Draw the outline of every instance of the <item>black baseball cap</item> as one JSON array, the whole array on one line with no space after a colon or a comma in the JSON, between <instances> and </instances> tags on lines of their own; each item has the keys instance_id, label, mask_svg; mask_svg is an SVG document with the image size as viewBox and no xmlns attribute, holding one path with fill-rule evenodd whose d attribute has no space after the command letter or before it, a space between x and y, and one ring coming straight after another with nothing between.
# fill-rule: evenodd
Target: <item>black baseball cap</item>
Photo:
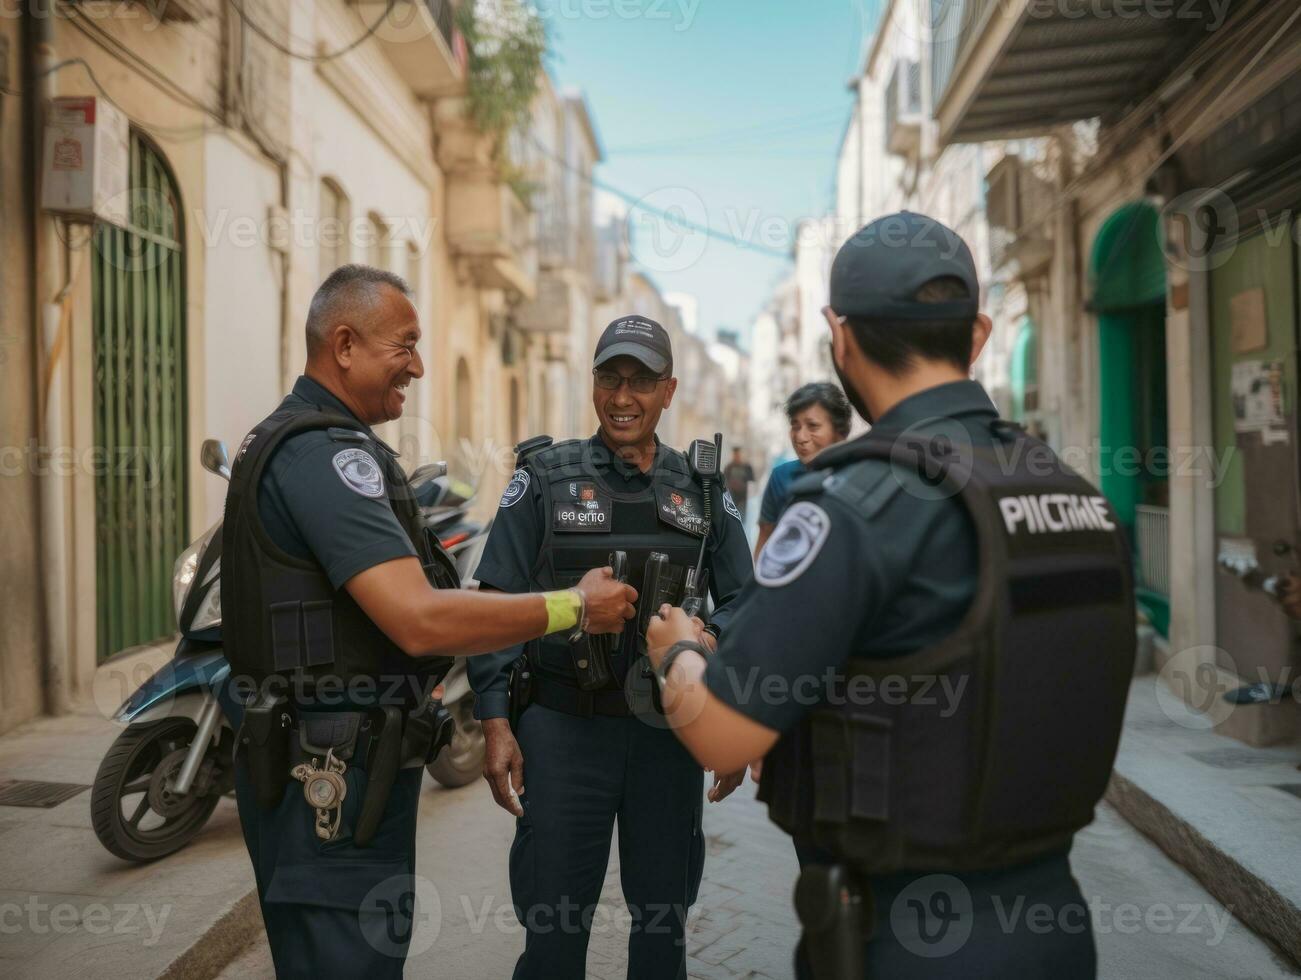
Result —
<instances>
[{"instance_id":1,"label":"black baseball cap","mask_svg":"<svg viewBox=\"0 0 1301 980\"><path fill-rule=\"evenodd\" d=\"M628 315L615 320L606 327L596 346L593 367L598 367L619 356L629 356L639 361L657 375L662 375L672 367L672 349L668 333L661 324L648 318L635 315Z\"/></svg>"},{"instance_id":2,"label":"black baseball cap","mask_svg":"<svg viewBox=\"0 0 1301 980\"><path fill-rule=\"evenodd\" d=\"M837 315L880 319L927 320L973 320L979 311L979 285L974 260L965 242L951 228L925 215L904 211L879 218L864 227L842 245L833 262L830 278L830 306ZM918 301L913 297L922 286L938 277L956 277L967 285L968 298L932 303Z\"/></svg>"}]
</instances>

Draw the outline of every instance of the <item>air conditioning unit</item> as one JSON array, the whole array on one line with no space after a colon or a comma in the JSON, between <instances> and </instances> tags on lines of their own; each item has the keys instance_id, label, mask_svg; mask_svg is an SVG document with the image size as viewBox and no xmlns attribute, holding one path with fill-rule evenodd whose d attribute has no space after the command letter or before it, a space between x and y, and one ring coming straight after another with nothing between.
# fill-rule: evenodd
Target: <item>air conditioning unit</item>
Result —
<instances>
[{"instance_id":1,"label":"air conditioning unit","mask_svg":"<svg viewBox=\"0 0 1301 980\"><path fill-rule=\"evenodd\" d=\"M986 175L986 189L985 206L989 235L990 266L997 271L1007 265L1022 222L1021 216L1019 184L1020 176L1020 160L1015 154L1008 154L998 161Z\"/></svg>"},{"instance_id":2,"label":"air conditioning unit","mask_svg":"<svg viewBox=\"0 0 1301 980\"><path fill-rule=\"evenodd\" d=\"M895 61L885 93L885 140L887 153L902 156L914 156L920 151L922 114L921 66L918 61L902 60Z\"/></svg>"}]
</instances>

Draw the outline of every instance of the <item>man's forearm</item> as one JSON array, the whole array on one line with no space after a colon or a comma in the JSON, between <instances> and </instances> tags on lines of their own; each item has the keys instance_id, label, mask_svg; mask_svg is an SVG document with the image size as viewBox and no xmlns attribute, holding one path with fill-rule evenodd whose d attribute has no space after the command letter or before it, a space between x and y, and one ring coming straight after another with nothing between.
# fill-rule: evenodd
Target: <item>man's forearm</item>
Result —
<instances>
[{"instance_id":1,"label":"man's forearm","mask_svg":"<svg viewBox=\"0 0 1301 980\"><path fill-rule=\"evenodd\" d=\"M511 594L462 590L433 590L420 609L408 652L417 655L469 655L493 653L544 635L549 631L550 617L544 593Z\"/></svg>"}]
</instances>

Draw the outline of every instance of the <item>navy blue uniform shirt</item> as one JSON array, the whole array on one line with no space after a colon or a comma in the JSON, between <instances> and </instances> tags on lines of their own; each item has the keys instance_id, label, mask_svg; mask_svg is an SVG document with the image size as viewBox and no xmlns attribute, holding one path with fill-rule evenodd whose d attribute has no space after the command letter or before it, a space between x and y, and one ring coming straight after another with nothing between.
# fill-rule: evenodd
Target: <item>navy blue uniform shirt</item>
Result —
<instances>
[{"instance_id":1,"label":"navy blue uniform shirt","mask_svg":"<svg viewBox=\"0 0 1301 980\"><path fill-rule=\"evenodd\" d=\"M896 657L921 649L954 632L974 596L978 571L976 530L962 503L954 498L937 499L918 474L876 459L850 464L865 469L855 485L870 488L852 503L825 491L799 493L807 481L823 482L830 474L817 472L815 468L794 486L797 499L788 506L756 564L756 576L738 599L731 624L704 676L713 695L770 729L788 731L822 698L828 673L841 669L849 657ZM950 432L955 422L969 434L972 445L993 445L989 425L998 415L985 390L973 380L939 385L901 401L877 421L878 428L923 432L937 420Z\"/></svg>"},{"instance_id":2,"label":"navy blue uniform shirt","mask_svg":"<svg viewBox=\"0 0 1301 980\"><path fill-rule=\"evenodd\" d=\"M531 479L523 496L504 495L474 577L482 583L505 593L527 592L531 586L530 574L538 558L547 523L539 481ZM714 515L706 549L706 566L709 570L709 589L715 604L710 623L724 634L731 619L735 600L752 575L753 567L745 532L729 494L727 505ZM467 666L471 682L477 696L476 715L482 719L508 716L508 669L523 651L523 644L492 654L471 658ZM589 459L602 480L617 493L635 493L649 491L653 477L621 459L607 448L599 433L588 440L593 450Z\"/></svg>"},{"instance_id":3,"label":"navy blue uniform shirt","mask_svg":"<svg viewBox=\"0 0 1301 980\"><path fill-rule=\"evenodd\" d=\"M390 506L386 485L378 497L364 493L346 479L346 467L335 467L335 457L344 452L356 457L357 445L334 441L325 430L314 430L292 436L282 443L264 469L258 488L258 513L271 539L292 556L318 561L336 589L364 570L394 559L416 555L415 549ZM281 406L308 405L355 420L353 413L320 383L301 375ZM356 429L374 437L368 427L356 420Z\"/></svg>"}]
</instances>

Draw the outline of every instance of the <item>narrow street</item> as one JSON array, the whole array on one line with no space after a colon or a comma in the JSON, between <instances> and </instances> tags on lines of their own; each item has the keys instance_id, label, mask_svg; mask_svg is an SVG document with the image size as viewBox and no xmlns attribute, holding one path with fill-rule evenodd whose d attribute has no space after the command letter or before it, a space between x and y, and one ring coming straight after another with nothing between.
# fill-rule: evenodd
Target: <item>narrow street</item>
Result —
<instances>
[{"instance_id":1,"label":"narrow street","mask_svg":"<svg viewBox=\"0 0 1301 980\"><path fill-rule=\"evenodd\" d=\"M1105 804L1093 825L1077 839L1074 868L1093 911L1102 980L1150 980L1178 977L1182 980L1270 980L1297 975L1262 940L1235 919L1196 882ZM522 931L511 913L506 862L513 821L496 807L480 783L452 792L425 783L418 867L437 893L437 913L416 929L412 948L426 947L409 959L406 976L493 980L509 977L522 943ZM789 958L798 933L789 898L797 867L789 842L769 821L749 782L729 800L704 810L709 856L700 898L692 913L688 970L695 980L779 980L793 976ZM617 852L612 857L587 963L590 980L615 980L624 976L627 919L618 884ZM224 980L269 980L275 976L266 942L261 937L219 975Z\"/></svg>"}]
</instances>

